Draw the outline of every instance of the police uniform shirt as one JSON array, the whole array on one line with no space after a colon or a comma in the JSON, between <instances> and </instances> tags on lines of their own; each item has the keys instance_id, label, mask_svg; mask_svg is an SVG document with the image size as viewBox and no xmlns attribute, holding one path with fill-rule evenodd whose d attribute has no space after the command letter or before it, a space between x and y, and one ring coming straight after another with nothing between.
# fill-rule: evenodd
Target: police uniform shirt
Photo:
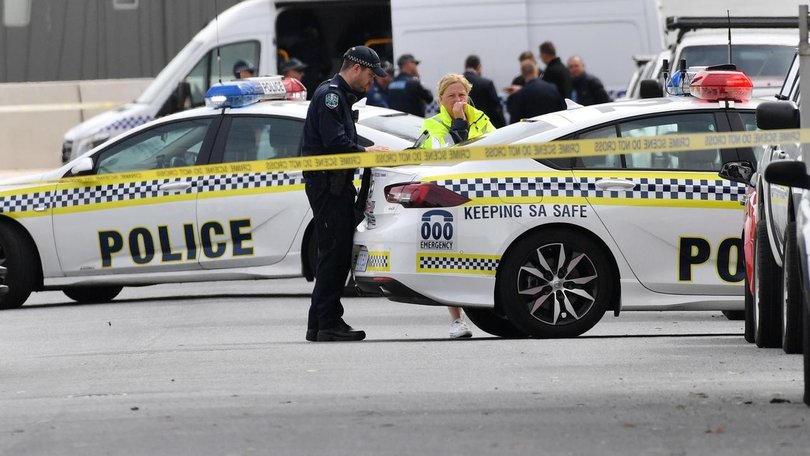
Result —
<instances>
[{"instance_id":1,"label":"police uniform shirt","mask_svg":"<svg viewBox=\"0 0 810 456\"><path fill-rule=\"evenodd\" d=\"M352 115L351 105L357 101L357 97L346 82L340 75L336 74L332 79L324 82L316 89L309 106L304 126L302 140L302 156L315 155L334 154L365 151L365 148L358 143L356 129Z\"/></svg>"}]
</instances>

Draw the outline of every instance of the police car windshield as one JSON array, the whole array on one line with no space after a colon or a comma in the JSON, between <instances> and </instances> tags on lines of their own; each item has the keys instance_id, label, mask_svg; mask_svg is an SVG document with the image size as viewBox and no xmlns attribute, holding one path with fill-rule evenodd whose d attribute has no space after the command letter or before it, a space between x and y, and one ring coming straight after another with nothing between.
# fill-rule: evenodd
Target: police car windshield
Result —
<instances>
[{"instance_id":1,"label":"police car windshield","mask_svg":"<svg viewBox=\"0 0 810 456\"><path fill-rule=\"evenodd\" d=\"M177 54L157 76L136 101L142 104L151 104L162 90L171 85L173 90L177 84L172 84L171 80L175 78L180 71L181 68L190 58L203 43L199 41L192 40Z\"/></svg>"},{"instance_id":2,"label":"police car windshield","mask_svg":"<svg viewBox=\"0 0 810 456\"><path fill-rule=\"evenodd\" d=\"M358 123L369 128L396 136L411 142L415 141L421 133L421 126L424 120L423 118L405 113L391 114L371 117L359 120Z\"/></svg>"},{"instance_id":3,"label":"police car windshield","mask_svg":"<svg viewBox=\"0 0 810 456\"><path fill-rule=\"evenodd\" d=\"M510 144L521 139L555 129L556 126L547 122L539 120L524 120L499 129L487 135L479 137L460 143L461 146L466 146L475 143L476 146L503 144Z\"/></svg>"},{"instance_id":4,"label":"police car windshield","mask_svg":"<svg viewBox=\"0 0 810 456\"><path fill-rule=\"evenodd\" d=\"M795 50L795 46L773 45L732 45L732 62L743 72L752 78L783 78L790 66ZM706 45L704 46L690 46L683 49L681 58L686 59L688 66L708 66L726 62L728 58L728 49L726 45Z\"/></svg>"}]
</instances>

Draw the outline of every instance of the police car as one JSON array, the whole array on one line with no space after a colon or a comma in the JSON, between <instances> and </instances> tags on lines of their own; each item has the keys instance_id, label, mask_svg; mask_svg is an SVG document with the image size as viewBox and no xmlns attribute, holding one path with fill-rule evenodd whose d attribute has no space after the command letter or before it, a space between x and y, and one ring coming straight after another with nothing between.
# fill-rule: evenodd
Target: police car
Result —
<instances>
[{"instance_id":1,"label":"police car","mask_svg":"<svg viewBox=\"0 0 810 456\"><path fill-rule=\"evenodd\" d=\"M358 255L354 270L356 283L365 292L385 295L393 301L464 307L469 318L484 331L503 337L570 337L580 335L595 325L607 310L636 309L742 310L744 268L739 226L745 185L721 179L716 173L724 162L755 159L751 148L656 153L664 134L755 130L755 101L750 101L752 82L739 71L712 71L711 77L693 78L691 91L702 98L681 96L595 105L544 115L499 130L467 146L543 143L556 140L608 138L639 138L638 147L610 155L569 159L516 159L375 169L367 219L354 238ZM686 77L676 88L688 88Z\"/></svg>"},{"instance_id":2,"label":"police car","mask_svg":"<svg viewBox=\"0 0 810 456\"><path fill-rule=\"evenodd\" d=\"M312 276L315 251L309 206L303 190L302 171L266 172L263 160L297 156L308 104L300 82L272 77L230 82L213 87L207 95L209 106L166 117L134 129L96 148L56 170L39 175L0 182L0 263L8 269L5 283L10 289L0 300L0 308L20 307L32 291L62 289L68 297L81 302L111 301L124 286L176 282ZM414 142L405 132L418 132L422 120L390 109L359 106L358 134L362 144L380 144L401 150ZM388 124L390 132L380 131Z\"/></svg>"}]
</instances>

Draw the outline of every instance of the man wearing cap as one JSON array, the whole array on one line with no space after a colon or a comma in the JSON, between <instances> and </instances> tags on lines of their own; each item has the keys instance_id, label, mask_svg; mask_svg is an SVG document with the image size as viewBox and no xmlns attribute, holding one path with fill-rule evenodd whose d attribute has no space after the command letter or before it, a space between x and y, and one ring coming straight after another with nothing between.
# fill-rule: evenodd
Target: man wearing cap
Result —
<instances>
[{"instance_id":1,"label":"man wearing cap","mask_svg":"<svg viewBox=\"0 0 810 456\"><path fill-rule=\"evenodd\" d=\"M353 184L354 168L344 170L304 171L305 191L313 213L314 232L318 249L315 282L309 312L306 340L318 342L363 340L366 332L354 329L342 320L343 308L340 300L351 266L354 230L356 226L354 208L356 191ZM318 86L314 92L308 109L303 131L301 150L305 156L388 150L386 146L372 146L365 148L358 143L352 104L364 96L371 86L375 76L386 76L378 56L374 50L364 46L355 46L345 52L340 72Z\"/></svg>"},{"instance_id":2,"label":"man wearing cap","mask_svg":"<svg viewBox=\"0 0 810 456\"><path fill-rule=\"evenodd\" d=\"M433 101L433 97L431 91L422 86L420 80L417 66L420 62L414 58L413 54L403 54L397 61L400 71L399 75L390 83L388 88L389 96L389 107L397 110L424 117L427 104Z\"/></svg>"},{"instance_id":3,"label":"man wearing cap","mask_svg":"<svg viewBox=\"0 0 810 456\"><path fill-rule=\"evenodd\" d=\"M301 81L304 75L304 71L307 65L303 63L303 62L296 58L291 58L280 65L280 73L285 77L294 78Z\"/></svg>"},{"instance_id":4,"label":"man wearing cap","mask_svg":"<svg viewBox=\"0 0 810 456\"><path fill-rule=\"evenodd\" d=\"M255 76L256 73L256 69L252 62L245 60L240 59L236 61L233 68L233 72L235 79L243 79Z\"/></svg>"},{"instance_id":5,"label":"man wearing cap","mask_svg":"<svg viewBox=\"0 0 810 456\"><path fill-rule=\"evenodd\" d=\"M384 77L375 76L375 80L371 88L367 94L367 105L376 106L387 108L389 107L388 92L388 87L394 76L394 68L392 63L388 61L382 61L381 66L386 73Z\"/></svg>"}]
</instances>

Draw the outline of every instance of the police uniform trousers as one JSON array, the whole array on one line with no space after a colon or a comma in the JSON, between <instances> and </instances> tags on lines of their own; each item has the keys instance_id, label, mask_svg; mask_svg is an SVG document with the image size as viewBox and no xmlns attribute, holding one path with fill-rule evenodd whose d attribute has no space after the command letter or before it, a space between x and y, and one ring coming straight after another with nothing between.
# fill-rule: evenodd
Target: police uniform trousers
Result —
<instances>
[{"instance_id":1,"label":"police uniform trousers","mask_svg":"<svg viewBox=\"0 0 810 456\"><path fill-rule=\"evenodd\" d=\"M354 206L356 191L352 181L348 180L336 190L334 185L330 189L329 172L306 173L305 191L313 212L314 226L318 252L315 279L308 319L308 329L312 330L333 328L341 322L344 310L340 300L351 266L353 246L353 237L355 229Z\"/></svg>"}]
</instances>

